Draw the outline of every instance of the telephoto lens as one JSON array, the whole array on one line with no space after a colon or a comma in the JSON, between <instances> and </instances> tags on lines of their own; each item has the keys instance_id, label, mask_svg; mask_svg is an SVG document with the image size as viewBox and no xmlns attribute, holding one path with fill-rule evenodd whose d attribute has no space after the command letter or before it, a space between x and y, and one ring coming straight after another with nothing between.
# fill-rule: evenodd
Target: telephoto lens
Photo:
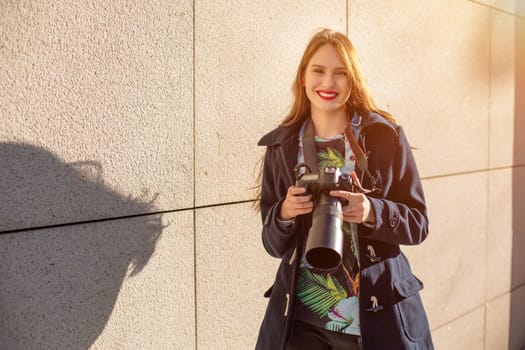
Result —
<instances>
[{"instance_id":1,"label":"telephoto lens","mask_svg":"<svg viewBox=\"0 0 525 350\"><path fill-rule=\"evenodd\" d=\"M342 205L340 200L329 195L327 191L323 191L320 196L319 201L313 212L312 225L309 231L306 247L306 261L313 267L320 270L330 270L335 268L341 263L343 247L343 233L342 229L343 221L343 216Z\"/></svg>"}]
</instances>

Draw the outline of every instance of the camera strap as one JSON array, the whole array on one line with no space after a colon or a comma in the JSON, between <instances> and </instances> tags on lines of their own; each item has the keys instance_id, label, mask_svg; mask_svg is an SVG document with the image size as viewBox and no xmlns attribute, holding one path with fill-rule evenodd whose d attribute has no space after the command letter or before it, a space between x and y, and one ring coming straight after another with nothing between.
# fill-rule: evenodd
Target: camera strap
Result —
<instances>
[{"instance_id":1,"label":"camera strap","mask_svg":"<svg viewBox=\"0 0 525 350\"><path fill-rule=\"evenodd\" d=\"M308 167L311 173L315 174L319 174L318 166L318 162L316 150L314 130L313 124L309 118L306 122L304 133L302 139L303 154L304 158L304 162Z\"/></svg>"},{"instance_id":2,"label":"camera strap","mask_svg":"<svg viewBox=\"0 0 525 350\"><path fill-rule=\"evenodd\" d=\"M372 186L372 190L366 190L362 188L360 184L359 185L361 192L374 192L379 190L376 183L376 179L373 177L368 168L368 160L367 156L357 141L354 133L351 126L354 125L349 122L345 130L345 136L349 143L353 154L356 165L363 175L366 175L369 179Z\"/></svg>"}]
</instances>

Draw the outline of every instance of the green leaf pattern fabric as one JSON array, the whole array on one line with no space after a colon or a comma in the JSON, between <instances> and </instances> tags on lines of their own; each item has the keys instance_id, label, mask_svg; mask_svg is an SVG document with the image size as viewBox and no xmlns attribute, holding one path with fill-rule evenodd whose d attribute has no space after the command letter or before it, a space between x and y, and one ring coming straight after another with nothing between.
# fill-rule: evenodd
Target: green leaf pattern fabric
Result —
<instances>
[{"instance_id":1,"label":"green leaf pattern fabric","mask_svg":"<svg viewBox=\"0 0 525 350\"><path fill-rule=\"evenodd\" d=\"M307 264L303 254L299 273L297 290L298 304L296 312L296 318L309 323L331 331L360 335L358 299L359 271L356 256L356 251L351 238L352 227L346 221L343 226L344 237L343 262L339 267L330 272L318 271ZM345 150L344 139L342 135L332 140L326 140L315 137L317 151L319 171L329 167L335 167L342 169L345 164L344 154Z\"/></svg>"},{"instance_id":2,"label":"green leaf pattern fabric","mask_svg":"<svg viewBox=\"0 0 525 350\"><path fill-rule=\"evenodd\" d=\"M321 316L328 315L329 310L343 299L347 298L347 293L340 283L329 274L325 276L324 275L311 272L309 268L303 268L300 272L298 285L302 286L298 292L299 299L315 313Z\"/></svg>"}]
</instances>

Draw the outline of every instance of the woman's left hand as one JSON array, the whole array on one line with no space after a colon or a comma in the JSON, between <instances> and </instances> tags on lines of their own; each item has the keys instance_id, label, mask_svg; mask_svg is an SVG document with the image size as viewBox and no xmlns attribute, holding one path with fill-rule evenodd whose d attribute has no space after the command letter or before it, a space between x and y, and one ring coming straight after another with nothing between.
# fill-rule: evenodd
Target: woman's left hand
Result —
<instances>
[{"instance_id":1,"label":"woman's left hand","mask_svg":"<svg viewBox=\"0 0 525 350\"><path fill-rule=\"evenodd\" d=\"M329 194L334 197L338 197L347 201L347 204L343 208L343 220L352 223L360 223L375 224L375 215L368 197L361 193L354 193L346 191L338 190L332 190Z\"/></svg>"}]
</instances>

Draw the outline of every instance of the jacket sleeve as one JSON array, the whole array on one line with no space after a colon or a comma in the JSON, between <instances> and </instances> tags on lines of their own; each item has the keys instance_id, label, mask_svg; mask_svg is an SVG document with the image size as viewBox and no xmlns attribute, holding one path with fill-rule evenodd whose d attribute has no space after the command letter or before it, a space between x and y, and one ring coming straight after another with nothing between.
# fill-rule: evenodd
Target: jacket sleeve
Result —
<instances>
[{"instance_id":1,"label":"jacket sleeve","mask_svg":"<svg viewBox=\"0 0 525 350\"><path fill-rule=\"evenodd\" d=\"M276 148L280 146L267 147L264 161L261 196L261 201L260 206L263 226L262 231L262 236L263 244L267 252L272 256L281 258L285 255L293 241L294 225L287 226L278 222L278 216L282 203L285 198L287 190L280 173L282 168L278 164L277 153Z\"/></svg>"},{"instance_id":2,"label":"jacket sleeve","mask_svg":"<svg viewBox=\"0 0 525 350\"><path fill-rule=\"evenodd\" d=\"M366 149L370 151L369 170L381 181L382 191L378 196L368 196L375 214L376 221L374 227L366 227L361 225L361 235L366 238L393 244L415 245L424 241L428 234L428 220L426 206L421 182L411 149L402 128L398 126L398 134L394 135L391 131L384 128L379 128L369 133L364 141Z\"/></svg>"}]
</instances>

